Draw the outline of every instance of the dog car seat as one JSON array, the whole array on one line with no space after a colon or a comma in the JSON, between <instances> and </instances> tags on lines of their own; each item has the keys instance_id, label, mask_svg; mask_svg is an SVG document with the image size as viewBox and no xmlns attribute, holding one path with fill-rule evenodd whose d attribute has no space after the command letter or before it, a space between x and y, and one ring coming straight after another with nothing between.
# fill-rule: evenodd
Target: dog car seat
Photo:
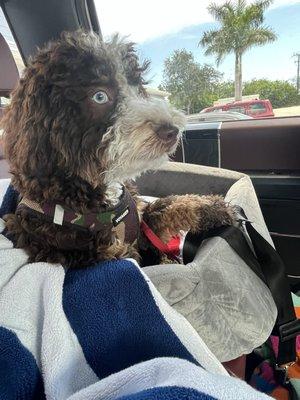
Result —
<instances>
[{"instance_id":1,"label":"dog car seat","mask_svg":"<svg viewBox=\"0 0 300 400\"><path fill-rule=\"evenodd\" d=\"M254 335L250 332L252 327L257 334L256 346L259 341L259 330L261 329L261 344L265 341L272 330L271 326L275 321L274 303L270 300L270 293L267 287L263 288L257 276L252 279L257 279L257 283L250 282L252 278L247 271L248 267L238 253L231 251L223 239L219 237L213 237L207 241L204 241L199 249L195 258L196 263L192 262L183 267L178 265L169 265L146 267L144 270L169 303L189 320L205 341L206 335L208 345L221 361L228 361L252 351L255 347ZM275 254L272 240L265 224L251 180L246 174L216 168L172 162L156 171L144 175L137 180L139 191L143 196L161 197L173 194L195 193L200 195L217 194L223 195L231 204L240 206L245 212L249 220L253 223L253 227L261 238L261 248L269 246ZM289 286L285 280L286 297L282 296L285 310L291 310L287 297L290 297ZM276 292L272 289L272 297L279 299L280 287ZM210 316L216 323L215 328L210 330ZM292 324L294 329L299 330L299 321L295 320ZM206 320L204 315L208 305L212 307ZM230 311L222 310L224 300ZM260 310L265 316L268 326L265 325ZM294 357L288 349L286 358ZM224 330L224 335L218 334L217 329ZM226 284L217 286L223 278ZM210 298L206 304L203 295ZM245 286L241 276L245 273ZM207 279L207 286L200 282ZM228 322L223 322L229 315ZM247 289L251 295L246 295ZM258 299L261 295L262 302ZM216 307L212 306L215 301ZM218 306L220 311L218 316ZM264 310L262 305L264 301Z\"/></svg>"},{"instance_id":2,"label":"dog car seat","mask_svg":"<svg viewBox=\"0 0 300 400\"><path fill-rule=\"evenodd\" d=\"M136 180L138 187L140 193L145 196L162 197L173 194L180 195L190 193L195 193L200 195L215 194L225 195L232 185L240 179L248 175L223 169L175 162L169 162L167 165L155 171L146 173Z\"/></svg>"},{"instance_id":3,"label":"dog car seat","mask_svg":"<svg viewBox=\"0 0 300 400\"><path fill-rule=\"evenodd\" d=\"M145 196L162 197L173 194L178 195L192 193L202 195L217 194L225 196L233 185L240 186L235 188L237 191L242 190L243 186L239 184L248 181L253 190L253 186L248 175L234 171L211 167L173 162L169 162L167 165L156 171L144 174L136 181L140 193ZM255 215L255 223L260 225L259 233L273 246L273 243L268 231L258 203L256 198L258 215ZM295 276L295 270L285 271L289 277L292 287L300 280L300 276ZM251 216L247 215L250 220Z\"/></svg>"}]
</instances>

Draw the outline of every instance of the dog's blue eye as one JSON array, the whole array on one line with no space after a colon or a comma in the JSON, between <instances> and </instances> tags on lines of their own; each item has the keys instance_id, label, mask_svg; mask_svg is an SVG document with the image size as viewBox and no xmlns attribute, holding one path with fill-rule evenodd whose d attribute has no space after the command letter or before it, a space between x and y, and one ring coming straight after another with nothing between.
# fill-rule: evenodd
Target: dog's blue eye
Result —
<instances>
[{"instance_id":1,"label":"dog's blue eye","mask_svg":"<svg viewBox=\"0 0 300 400\"><path fill-rule=\"evenodd\" d=\"M95 93L92 98L96 103L100 104L104 104L108 102L109 100L108 96L107 95L104 91L100 91L96 93Z\"/></svg>"}]
</instances>

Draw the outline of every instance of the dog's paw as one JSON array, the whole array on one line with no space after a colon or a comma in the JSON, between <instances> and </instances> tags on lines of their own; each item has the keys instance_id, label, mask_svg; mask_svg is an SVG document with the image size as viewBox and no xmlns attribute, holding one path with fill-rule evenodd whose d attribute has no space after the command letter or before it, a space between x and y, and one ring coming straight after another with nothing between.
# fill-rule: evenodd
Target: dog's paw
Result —
<instances>
[{"instance_id":1,"label":"dog's paw","mask_svg":"<svg viewBox=\"0 0 300 400\"><path fill-rule=\"evenodd\" d=\"M198 226L198 230L204 231L222 226L226 226L233 225L236 219L236 215L235 208L227 203L222 196L213 195L209 196L202 196L201 199L202 199L201 204L199 208L199 213L198 215L199 219Z\"/></svg>"}]
</instances>

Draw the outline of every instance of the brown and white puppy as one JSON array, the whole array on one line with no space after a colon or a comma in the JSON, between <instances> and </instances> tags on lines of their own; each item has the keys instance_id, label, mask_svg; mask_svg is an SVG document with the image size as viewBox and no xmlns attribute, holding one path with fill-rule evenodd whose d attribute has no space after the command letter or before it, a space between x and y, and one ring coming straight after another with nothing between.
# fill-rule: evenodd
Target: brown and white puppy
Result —
<instances>
[{"instance_id":1,"label":"brown and white puppy","mask_svg":"<svg viewBox=\"0 0 300 400\"><path fill-rule=\"evenodd\" d=\"M165 102L147 97L144 87L143 73L147 70L148 62L140 65L132 44L115 37L106 43L94 34L81 32L65 33L60 40L50 43L31 60L12 96L11 104L1 122L5 139L5 149L13 178L12 183L22 196L23 204L15 214L6 217L8 231L13 235L17 246L25 249L29 255L30 261L44 261L58 263L72 267L90 265L99 260L127 257L139 258L136 241L126 242L111 225L103 224L95 230L63 222L62 214L49 217L45 210L53 205L63 213L67 210L79 220L92 218L117 206L128 182L146 170L158 167L174 152L185 121L184 116ZM153 219L148 219L152 209L147 209L148 221L164 239L163 227L169 223L169 232L179 229L200 229L204 218L208 225L231 223L232 215L222 199L193 197L172 197L152 205Z\"/></svg>"}]
</instances>

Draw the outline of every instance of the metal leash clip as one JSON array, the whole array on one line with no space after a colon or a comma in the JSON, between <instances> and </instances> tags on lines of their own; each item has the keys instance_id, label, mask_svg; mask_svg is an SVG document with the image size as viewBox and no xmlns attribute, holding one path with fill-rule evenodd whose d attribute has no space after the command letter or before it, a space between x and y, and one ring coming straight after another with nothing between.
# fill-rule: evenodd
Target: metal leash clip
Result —
<instances>
[{"instance_id":1,"label":"metal leash clip","mask_svg":"<svg viewBox=\"0 0 300 400\"><path fill-rule=\"evenodd\" d=\"M298 360L296 358L296 360L286 364L284 364L280 366L277 363L275 366L275 372L278 382L279 382L284 386L288 384L289 384L290 380L288 374L289 368L295 364L296 364Z\"/></svg>"},{"instance_id":2,"label":"metal leash clip","mask_svg":"<svg viewBox=\"0 0 300 400\"><path fill-rule=\"evenodd\" d=\"M238 218L237 221L241 223L245 223L248 222L252 224L253 222L254 221L250 221L247 217L244 211L241 206L235 205L234 208L237 213Z\"/></svg>"}]
</instances>

